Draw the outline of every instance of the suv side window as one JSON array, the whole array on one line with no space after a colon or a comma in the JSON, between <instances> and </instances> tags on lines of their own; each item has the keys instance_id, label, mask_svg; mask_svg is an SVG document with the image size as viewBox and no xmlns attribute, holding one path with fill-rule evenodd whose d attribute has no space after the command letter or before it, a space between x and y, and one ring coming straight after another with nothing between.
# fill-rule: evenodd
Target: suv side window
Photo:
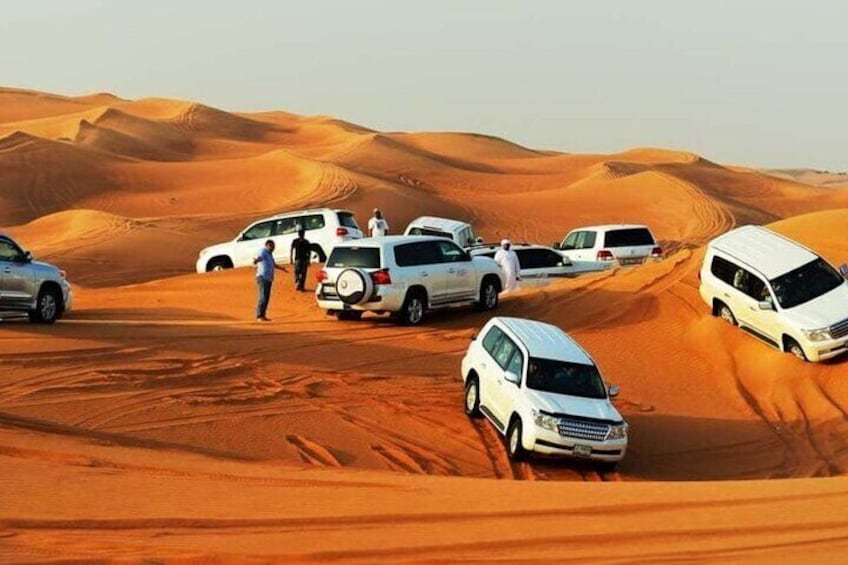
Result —
<instances>
[{"instance_id":1,"label":"suv side window","mask_svg":"<svg viewBox=\"0 0 848 565\"><path fill-rule=\"evenodd\" d=\"M764 281L749 271L719 256L714 256L711 265L711 272L719 279L757 301L765 300L770 297L770 293Z\"/></svg>"},{"instance_id":2,"label":"suv side window","mask_svg":"<svg viewBox=\"0 0 848 565\"><path fill-rule=\"evenodd\" d=\"M482 343L485 350L493 356L497 347L504 337L504 333L497 326L493 326L485 336Z\"/></svg>"},{"instance_id":3,"label":"suv side window","mask_svg":"<svg viewBox=\"0 0 848 565\"><path fill-rule=\"evenodd\" d=\"M513 342L508 338L505 335L498 345L493 356L495 360L502 369L507 370L512 356L517 350L517 348Z\"/></svg>"},{"instance_id":4,"label":"suv side window","mask_svg":"<svg viewBox=\"0 0 848 565\"><path fill-rule=\"evenodd\" d=\"M394 248L395 260L398 267L405 267L435 264L441 262L441 254L436 242L431 242L417 242L398 245Z\"/></svg>"},{"instance_id":5,"label":"suv side window","mask_svg":"<svg viewBox=\"0 0 848 565\"><path fill-rule=\"evenodd\" d=\"M324 228L326 224L323 214L316 214L303 217L300 223L304 230L308 231L320 229Z\"/></svg>"},{"instance_id":6,"label":"suv side window","mask_svg":"<svg viewBox=\"0 0 848 565\"><path fill-rule=\"evenodd\" d=\"M252 226L244 232L241 238L243 240L250 240L267 238L271 236L274 223L273 221L268 221L266 222L262 222Z\"/></svg>"},{"instance_id":7,"label":"suv side window","mask_svg":"<svg viewBox=\"0 0 848 565\"><path fill-rule=\"evenodd\" d=\"M573 232L568 235L562 244L562 248L568 250L576 248L577 237L583 232Z\"/></svg>"},{"instance_id":8,"label":"suv side window","mask_svg":"<svg viewBox=\"0 0 848 565\"><path fill-rule=\"evenodd\" d=\"M0 261L18 261L22 258L22 254L19 248L10 241L4 239L0 239Z\"/></svg>"},{"instance_id":9,"label":"suv side window","mask_svg":"<svg viewBox=\"0 0 848 565\"><path fill-rule=\"evenodd\" d=\"M729 285L734 286L734 276L739 267L733 263L723 258L716 255L713 258L711 265L711 273L719 279Z\"/></svg>"},{"instance_id":10,"label":"suv side window","mask_svg":"<svg viewBox=\"0 0 848 565\"><path fill-rule=\"evenodd\" d=\"M597 233L596 232L590 231L581 231L583 232L578 232L575 245L575 249L592 249L595 245Z\"/></svg>"},{"instance_id":11,"label":"suv side window","mask_svg":"<svg viewBox=\"0 0 848 565\"><path fill-rule=\"evenodd\" d=\"M440 242L435 242L438 246L441 262L446 263L459 262L464 261L468 258L466 252L452 242L448 241L438 241Z\"/></svg>"},{"instance_id":12,"label":"suv side window","mask_svg":"<svg viewBox=\"0 0 848 565\"><path fill-rule=\"evenodd\" d=\"M289 218L285 218L275 221L274 234L276 236L296 233L301 224L300 220L303 218L294 217Z\"/></svg>"},{"instance_id":13,"label":"suv side window","mask_svg":"<svg viewBox=\"0 0 848 565\"><path fill-rule=\"evenodd\" d=\"M516 348L507 366L506 370L516 375L520 378L522 376L523 364L523 356L520 350Z\"/></svg>"}]
</instances>

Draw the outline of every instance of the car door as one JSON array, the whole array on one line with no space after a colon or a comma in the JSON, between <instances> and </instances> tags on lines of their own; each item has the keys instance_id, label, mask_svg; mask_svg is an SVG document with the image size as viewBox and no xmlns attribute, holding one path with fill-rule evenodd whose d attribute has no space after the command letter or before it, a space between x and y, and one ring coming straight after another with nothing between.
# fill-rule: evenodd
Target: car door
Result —
<instances>
[{"instance_id":1,"label":"car door","mask_svg":"<svg viewBox=\"0 0 848 565\"><path fill-rule=\"evenodd\" d=\"M277 262L284 264L290 262L291 250L291 244L297 236L298 229L304 229L306 232L306 222L309 216L294 216L280 219L273 222L271 239L275 241L276 248L275 255ZM304 236L309 240L309 232Z\"/></svg>"},{"instance_id":2,"label":"car door","mask_svg":"<svg viewBox=\"0 0 848 565\"><path fill-rule=\"evenodd\" d=\"M740 268L740 272L745 274L739 276L739 284L738 289L741 295L738 300L739 306L735 311L738 322L745 326L759 337L778 348L781 340L779 325L775 318L777 314L773 306L768 309L761 309L759 305L762 302L769 302L772 306L776 303L767 284L761 278L750 271Z\"/></svg>"},{"instance_id":3,"label":"car door","mask_svg":"<svg viewBox=\"0 0 848 565\"><path fill-rule=\"evenodd\" d=\"M25 307L31 305L36 291L35 286L35 278L33 270L23 251L15 243L3 237L0 241L0 305L8 307Z\"/></svg>"},{"instance_id":4,"label":"car door","mask_svg":"<svg viewBox=\"0 0 848 565\"><path fill-rule=\"evenodd\" d=\"M518 348L514 341L505 333L491 356L494 363L490 377L491 385L491 395L490 408L494 417L500 422L502 429L504 429L509 420L512 410L512 403L516 385L506 380L505 373L513 367L512 360Z\"/></svg>"},{"instance_id":5,"label":"car door","mask_svg":"<svg viewBox=\"0 0 848 565\"><path fill-rule=\"evenodd\" d=\"M457 302L475 299L477 294L477 279L469 254L454 243L449 241L438 241L440 257L445 269L445 301Z\"/></svg>"},{"instance_id":6,"label":"car door","mask_svg":"<svg viewBox=\"0 0 848 565\"><path fill-rule=\"evenodd\" d=\"M273 235L274 225L274 220L269 220L257 223L247 228L241 235L235 243L235 251L233 259L234 267L241 267L251 265L254 258L258 256L265 243Z\"/></svg>"},{"instance_id":7,"label":"car door","mask_svg":"<svg viewBox=\"0 0 848 565\"><path fill-rule=\"evenodd\" d=\"M423 241L403 245L410 248L410 253L413 258L413 262L408 271L408 284L422 284L425 288L432 306L444 305L447 301L446 294L447 264L443 264L439 241Z\"/></svg>"}]
</instances>

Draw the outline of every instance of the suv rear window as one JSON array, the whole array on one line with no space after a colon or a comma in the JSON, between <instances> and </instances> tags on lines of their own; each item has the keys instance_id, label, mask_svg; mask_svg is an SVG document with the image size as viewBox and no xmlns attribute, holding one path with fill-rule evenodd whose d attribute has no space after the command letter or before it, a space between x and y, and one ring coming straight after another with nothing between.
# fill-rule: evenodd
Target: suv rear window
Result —
<instances>
[{"instance_id":1,"label":"suv rear window","mask_svg":"<svg viewBox=\"0 0 848 565\"><path fill-rule=\"evenodd\" d=\"M408 235L420 235L433 236L445 238L449 239L453 239L452 234L445 232L437 230L426 228L416 227L412 227L409 231Z\"/></svg>"},{"instance_id":2,"label":"suv rear window","mask_svg":"<svg viewBox=\"0 0 848 565\"><path fill-rule=\"evenodd\" d=\"M353 228L359 230L360 228L355 219L353 213L347 212L339 212L337 213L339 224L344 227Z\"/></svg>"},{"instance_id":3,"label":"suv rear window","mask_svg":"<svg viewBox=\"0 0 848 565\"><path fill-rule=\"evenodd\" d=\"M656 245L654 239L650 232L647 228L628 228L608 231L605 235L605 242L604 247L611 248L619 247L642 246Z\"/></svg>"},{"instance_id":4,"label":"suv rear window","mask_svg":"<svg viewBox=\"0 0 848 565\"><path fill-rule=\"evenodd\" d=\"M380 249L375 247L335 247L331 253L327 261L326 266L334 268L357 268L376 269L380 268Z\"/></svg>"}]
</instances>

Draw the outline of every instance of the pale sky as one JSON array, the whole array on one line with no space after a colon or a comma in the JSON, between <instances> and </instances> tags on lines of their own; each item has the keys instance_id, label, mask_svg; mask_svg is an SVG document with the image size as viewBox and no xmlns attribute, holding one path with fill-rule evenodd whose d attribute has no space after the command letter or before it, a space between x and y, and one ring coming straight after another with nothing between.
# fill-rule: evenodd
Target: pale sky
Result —
<instances>
[{"instance_id":1,"label":"pale sky","mask_svg":"<svg viewBox=\"0 0 848 565\"><path fill-rule=\"evenodd\" d=\"M164 96L191 99L232 111L281 109L303 114L329 114L376 129L392 131L468 131L497 135L532 147L577 152L613 152L636 146L655 146L689 150L719 162L767 167L807 167L848 171L848 2L838 0L784 1L587 0L455 1L210 1L29 0L4 2L0 11L0 84L68 94L108 91L129 98Z\"/></svg>"}]
</instances>

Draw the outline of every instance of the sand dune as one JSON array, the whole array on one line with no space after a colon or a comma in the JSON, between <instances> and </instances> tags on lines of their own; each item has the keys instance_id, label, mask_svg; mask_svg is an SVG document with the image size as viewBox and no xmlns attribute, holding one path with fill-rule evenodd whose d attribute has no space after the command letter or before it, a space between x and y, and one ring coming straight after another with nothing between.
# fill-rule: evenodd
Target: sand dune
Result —
<instances>
[{"instance_id":1,"label":"sand dune","mask_svg":"<svg viewBox=\"0 0 848 565\"><path fill-rule=\"evenodd\" d=\"M706 241L743 222L767 223L839 263L847 259L848 192L720 164L684 151L638 148L611 155L583 155L531 149L483 135L382 133L340 120L278 112L233 114L192 102L152 98L130 102L106 93L73 98L0 88L0 230L11 233L36 254L67 269L76 290L76 311L49 328L12 320L0 322L0 450L5 478L0 485L0 562L96 561L109 559L224 562L230 559L340 561L538 560L767 562L839 560L846 552L845 492L848 469L848 360L804 366L711 317L698 294L697 272ZM617 406L631 424L631 451L616 473L567 460L511 464L493 427L464 417L458 368L462 354L487 315L458 309L435 317L414 331L368 315L358 324L341 324L316 309L312 295L293 293L291 277L282 274L274 289L268 326L250 323L255 291L251 269L193 275L194 260L201 247L234 237L249 221L279 211L321 204L353 209L363 224L375 205L384 208L395 231L422 213L471 219L485 237L553 241L579 225L614 222L648 223L661 240L668 256L660 263L564 280L507 296L498 313L547 320L574 334L622 391Z\"/></svg>"}]
</instances>

